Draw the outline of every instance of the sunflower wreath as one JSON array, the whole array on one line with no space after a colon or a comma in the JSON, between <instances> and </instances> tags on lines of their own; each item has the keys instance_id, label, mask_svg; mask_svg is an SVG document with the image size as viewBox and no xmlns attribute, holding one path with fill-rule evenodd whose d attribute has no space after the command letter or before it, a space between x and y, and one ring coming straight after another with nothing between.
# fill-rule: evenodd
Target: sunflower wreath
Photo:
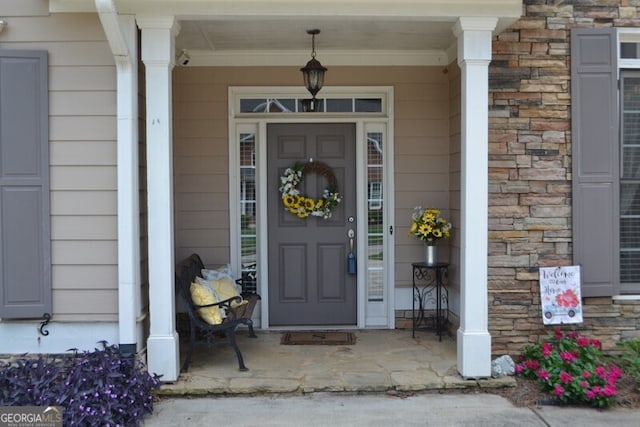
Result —
<instances>
[{"instance_id":1,"label":"sunflower wreath","mask_svg":"<svg viewBox=\"0 0 640 427\"><path fill-rule=\"evenodd\" d=\"M284 175L280 177L281 186L279 187L282 197L282 202L286 210L300 218L305 218L309 216L314 216L326 219L331 218L333 212L337 207L341 200L341 196L338 190L338 185L336 177L331 168L325 163L316 161L312 161L303 164L298 162L284 171ZM299 193L298 186L304 181L304 176L309 173L315 173L325 177L328 181L328 186L324 190L321 198L317 199Z\"/></svg>"}]
</instances>

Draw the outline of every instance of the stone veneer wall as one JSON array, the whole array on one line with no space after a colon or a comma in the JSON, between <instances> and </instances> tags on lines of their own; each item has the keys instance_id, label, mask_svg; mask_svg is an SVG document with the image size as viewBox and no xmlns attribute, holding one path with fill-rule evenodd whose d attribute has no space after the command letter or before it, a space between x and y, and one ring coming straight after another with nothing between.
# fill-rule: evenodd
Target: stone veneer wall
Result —
<instances>
[{"instance_id":1,"label":"stone veneer wall","mask_svg":"<svg viewBox=\"0 0 640 427\"><path fill-rule=\"evenodd\" d=\"M572 265L571 192L571 162L570 29L576 27L640 27L640 0L577 0L567 1L545 0L523 0L524 17L494 40L492 62L490 66L489 175L489 327L493 354L516 354L528 343L533 342L553 328L541 325L538 266ZM586 298L584 302L584 324L563 326L564 330L575 329L603 341L605 349L614 349L618 340L640 336L640 301L625 301L608 298Z\"/></svg>"}]
</instances>

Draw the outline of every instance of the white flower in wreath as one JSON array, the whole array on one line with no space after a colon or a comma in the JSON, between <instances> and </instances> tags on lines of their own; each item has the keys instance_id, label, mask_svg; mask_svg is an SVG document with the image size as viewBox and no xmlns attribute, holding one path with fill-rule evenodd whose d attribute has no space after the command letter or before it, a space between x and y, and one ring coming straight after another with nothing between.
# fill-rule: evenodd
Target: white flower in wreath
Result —
<instances>
[{"instance_id":1,"label":"white flower in wreath","mask_svg":"<svg viewBox=\"0 0 640 427\"><path fill-rule=\"evenodd\" d=\"M295 170L291 168L286 168L284 175L280 178L282 186L281 185L280 190L283 194L285 193L291 195L298 195L299 191L296 188L302 178L302 170Z\"/></svg>"},{"instance_id":2,"label":"white flower in wreath","mask_svg":"<svg viewBox=\"0 0 640 427\"><path fill-rule=\"evenodd\" d=\"M337 189L337 180L329 166L322 162L311 162L303 164L297 162L291 167L286 169L283 176L280 177L281 186L278 188L282 196L282 200L285 210L295 215L300 218L305 218L309 216L314 216L326 219L331 218L333 212L341 201L341 196ZM324 189L321 199L316 199L305 195L301 195L297 187L303 182L305 173L310 173L314 172L326 177L329 182L328 188Z\"/></svg>"}]
</instances>

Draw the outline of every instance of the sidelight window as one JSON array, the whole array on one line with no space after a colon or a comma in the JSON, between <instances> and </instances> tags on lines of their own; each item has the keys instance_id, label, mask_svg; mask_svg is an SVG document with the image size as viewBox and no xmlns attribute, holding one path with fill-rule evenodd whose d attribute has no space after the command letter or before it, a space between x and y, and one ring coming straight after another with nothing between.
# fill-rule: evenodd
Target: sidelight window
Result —
<instances>
[{"instance_id":1,"label":"sidelight window","mask_svg":"<svg viewBox=\"0 0 640 427\"><path fill-rule=\"evenodd\" d=\"M367 143L367 157L366 161L367 169L368 205L367 242L367 296L369 301L381 301L384 297L384 279L383 222L383 180L383 134L379 132L368 132L366 137Z\"/></svg>"},{"instance_id":2,"label":"sidelight window","mask_svg":"<svg viewBox=\"0 0 640 427\"><path fill-rule=\"evenodd\" d=\"M255 133L239 133L239 140L240 166L240 186L239 190L240 200L240 234L241 272L244 279L250 278L255 287L256 273L257 247L256 222L257 211L256 188L256 140Z\"/></svg>"}]
</instances>

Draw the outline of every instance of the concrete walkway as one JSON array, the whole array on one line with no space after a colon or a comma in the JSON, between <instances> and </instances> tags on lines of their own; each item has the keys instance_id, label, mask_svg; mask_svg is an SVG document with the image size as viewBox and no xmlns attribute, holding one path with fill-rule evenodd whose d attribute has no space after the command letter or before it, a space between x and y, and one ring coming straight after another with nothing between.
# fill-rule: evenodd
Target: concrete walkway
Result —
<instances>
[{"instance_id":1,"label":"concrete walkway","mask_svg":"<svg viewBox=\"0 0 640 427\"><path fill-rule=\"evenodd\" d=\"M510 402L500 396L488 394L415 394L404 397L382 393L361 395L350 393L314 393L309 395L272 395L231 397L173 398L156 403L154 413L145 419L145 426L207 426L211 425L238 426L394 426L489 426L493 427L510 426L526 427L531 426L555 426L559 427L576 426L588 427L613 426L628 427L640 425L640 412L628 410L614 410L602 411L586 408L565 408L553 407L531 408L514 407Z\"/></svg>"},{"instance_id":2,"label":"concrete walkway","mask_svg":"<svg viewBox=\"0 0 640 427\"><path fill-rule=\"evenodd\" d=\"M188 373L182 374L177 382L163 385L152 415L145 418L145 426L359 426L559 426L640 426L640 412L620 409L603 411L587 408L569 408L548 406L532 408L515 407L506 398L482 392L485 387L512 387L516 385L514 378L466 380L459 376L456 369L456 343L452 337L444 337L441 343L433 333L421 331L412 339L410 330L388 330L384 331L357 331L357 344L348 346L296 346L280 344L281 332L259 332L257 340L242 336L237 339L250 371L239 372L233 351L227 346L213 349L201 348L196 353Z\"/></svg>"}]
</instances>

